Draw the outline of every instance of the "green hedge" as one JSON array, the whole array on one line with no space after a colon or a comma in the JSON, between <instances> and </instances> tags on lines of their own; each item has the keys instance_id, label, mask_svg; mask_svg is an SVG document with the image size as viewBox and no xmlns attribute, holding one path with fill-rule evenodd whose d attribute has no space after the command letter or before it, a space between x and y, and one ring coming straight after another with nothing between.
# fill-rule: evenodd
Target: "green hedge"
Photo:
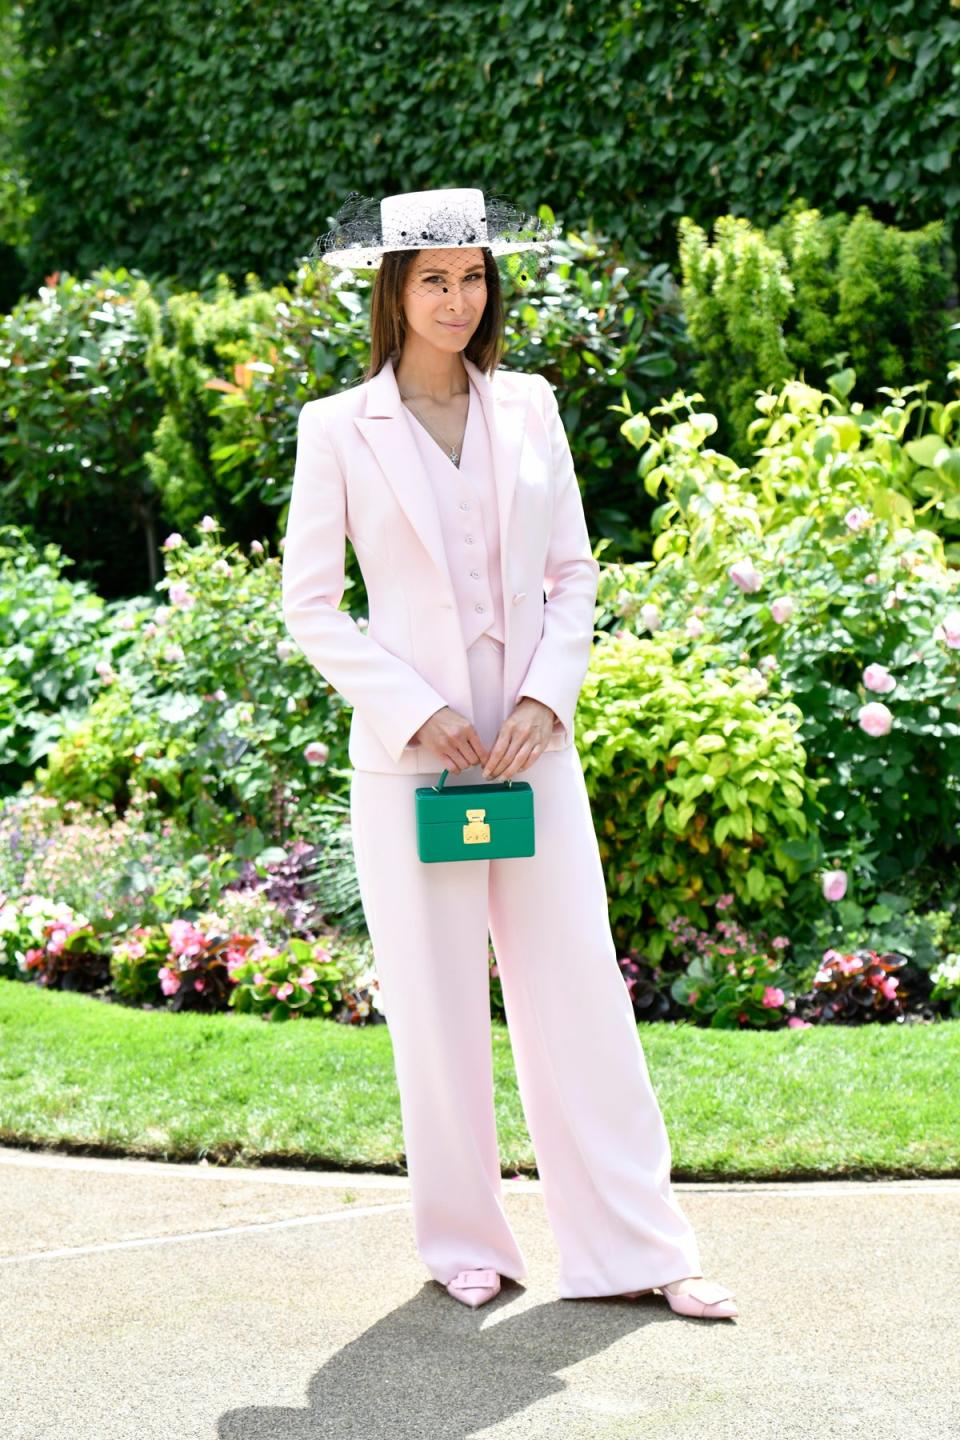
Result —
<instances>
[{"instance_id":1,"label":"green hedge","mask_svg":"<svg viewBox=\"0 0 960 1440\"><path fill-rule=\"evenodd\" d=\"M943 217L955 233L960 219L960 177L952 160L960 141L960 16L938 0L865 0L828 10L817 0L613 0L580 7L547 0L506 0L494 7L336 0L312 8L238 0L216 6L181 0L173 25L166 0L118 0L109 6L74 0L35 0L23 12L18 144L36 208L25 256L33 283L59 267L83 274L108 261L177 277L189 285L222 269L238 280L251 269L271 282L284 278L351 188L372 194L431 186L476 184L534 207L545 201L572 227L589 222L662 260L675 256L675 221L685 213L706 226L720 213L750 214L761 226L773 222L798 195L828 211L872 203L886 222L915 226Z\"/></svg>"}]
</instances>

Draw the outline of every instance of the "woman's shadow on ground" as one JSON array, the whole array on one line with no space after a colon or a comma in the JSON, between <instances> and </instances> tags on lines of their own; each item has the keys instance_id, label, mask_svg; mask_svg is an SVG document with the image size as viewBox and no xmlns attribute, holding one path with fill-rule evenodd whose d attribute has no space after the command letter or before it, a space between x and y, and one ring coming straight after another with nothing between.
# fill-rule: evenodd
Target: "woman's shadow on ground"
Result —
<instances>
[{"instance_id":1,"label":"woman's shadow on ground","mask_svg":"<svg viewBox=\"0 0 960 1440\"><path fill-rule=\"evenodd\" d=\"M452 1300L434 1281L427 1281L419 1293L332 1356L309 1383L307 1409L245 1407L223 1413L217 1429L220 1440L403 1440L456 1440L486 1429L567 1387L554 1373L606 1348L639 1327L666 1318L661 1298L553 1301L485 1325L498 1309L518 1301L524 1287L504 1278L499 1296L474 1311Z\"/></svg>"}]
</instances>

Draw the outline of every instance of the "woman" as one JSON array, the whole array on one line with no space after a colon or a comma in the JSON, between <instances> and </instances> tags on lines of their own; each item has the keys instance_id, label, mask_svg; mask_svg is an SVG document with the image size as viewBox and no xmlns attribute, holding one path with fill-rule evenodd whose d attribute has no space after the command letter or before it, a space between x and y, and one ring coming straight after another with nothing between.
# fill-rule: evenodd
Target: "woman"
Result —
<instances>
[{"instance_id":1,"label":"woman","mask_svg":"<svg viewBox=\"0 0 960 1440\"><path fill-rule=\"evenodd\" d=\"M538 374L497 369L505 330L496 255L547 249L539 222L473 188L392 194L378 203L352 196L316 251L330 264L378 270L371 298L371 360L365 383L303 405L283 559L284 622L306 656L350 705L351 815L355 863L394 1052L418 1251L433 1277L461 1302L479 1306L499 1292L501 1274L521 1280L527 1267L503 1208L494 1109L488 978L488 927L494 946L520 1091L560 1259L559 1294L564 1298L661 1292L678 1313L718 1319L738 1314L731 1291L702 1278L696 1238L669 1185L670 1148L610 933L605 882L574 733L574 711L591 652L599 566L592 555L570 451L551 386ZM417 856L414 790L437 781L443 768L471 783L523 777L535 794L535 856L423 864ZM343 610L345 536L354 546L370 602L366 632Z\"/></svg>"}]
</instances>

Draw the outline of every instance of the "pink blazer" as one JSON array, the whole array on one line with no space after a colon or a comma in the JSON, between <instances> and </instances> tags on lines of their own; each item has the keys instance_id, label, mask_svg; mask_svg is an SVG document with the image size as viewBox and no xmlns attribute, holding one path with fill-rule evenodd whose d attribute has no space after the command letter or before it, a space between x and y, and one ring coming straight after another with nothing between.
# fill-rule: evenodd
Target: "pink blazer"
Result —
<instances>
[{"instance_id":1,"label":"pink blazer","mask_svg":"<svg viewBox=\"0 0 960 1440\"><path fill-rule=\"evenodd\" d=\"M303 404L299 417L296 460L283 552L282 606L286 628L312 664L353 708L347 752L353 768L397 773L441 771L443 758L412 738L429 716L447 704L474 721L468 662L434 495L406 422L391 360L370 381ZM545 702L557 717L547 750L572 746L576 703L591 656L599 566L592 553L572 457L552 388L542 375L499 369L490 378L465 357L463 361L478 389L490 435L501 534L500 557L505 619L503 715L525 694ZM367 591L370 612L365 630L340 606L345 583L345 537L351 540Z\"/></svg>"}]
</instances>

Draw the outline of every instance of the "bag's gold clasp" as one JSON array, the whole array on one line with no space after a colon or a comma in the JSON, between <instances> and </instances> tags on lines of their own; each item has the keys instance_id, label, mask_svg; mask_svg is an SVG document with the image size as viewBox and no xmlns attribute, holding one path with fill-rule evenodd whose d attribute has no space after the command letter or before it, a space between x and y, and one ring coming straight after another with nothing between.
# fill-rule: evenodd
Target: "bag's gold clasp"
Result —
<instances>
[{"instance_id":1,"label":"bag's gold clasp","mask_svg":"<svg viewBox=\"0 0 960 1440\"><path fill-rule=\"evenodd\" d=\"M490 843L491 838L490 825L484 822L485 809L467 809L466 814L469 823L463 825L463 844L479 844Z\"/></svg>"}]
</instances>

